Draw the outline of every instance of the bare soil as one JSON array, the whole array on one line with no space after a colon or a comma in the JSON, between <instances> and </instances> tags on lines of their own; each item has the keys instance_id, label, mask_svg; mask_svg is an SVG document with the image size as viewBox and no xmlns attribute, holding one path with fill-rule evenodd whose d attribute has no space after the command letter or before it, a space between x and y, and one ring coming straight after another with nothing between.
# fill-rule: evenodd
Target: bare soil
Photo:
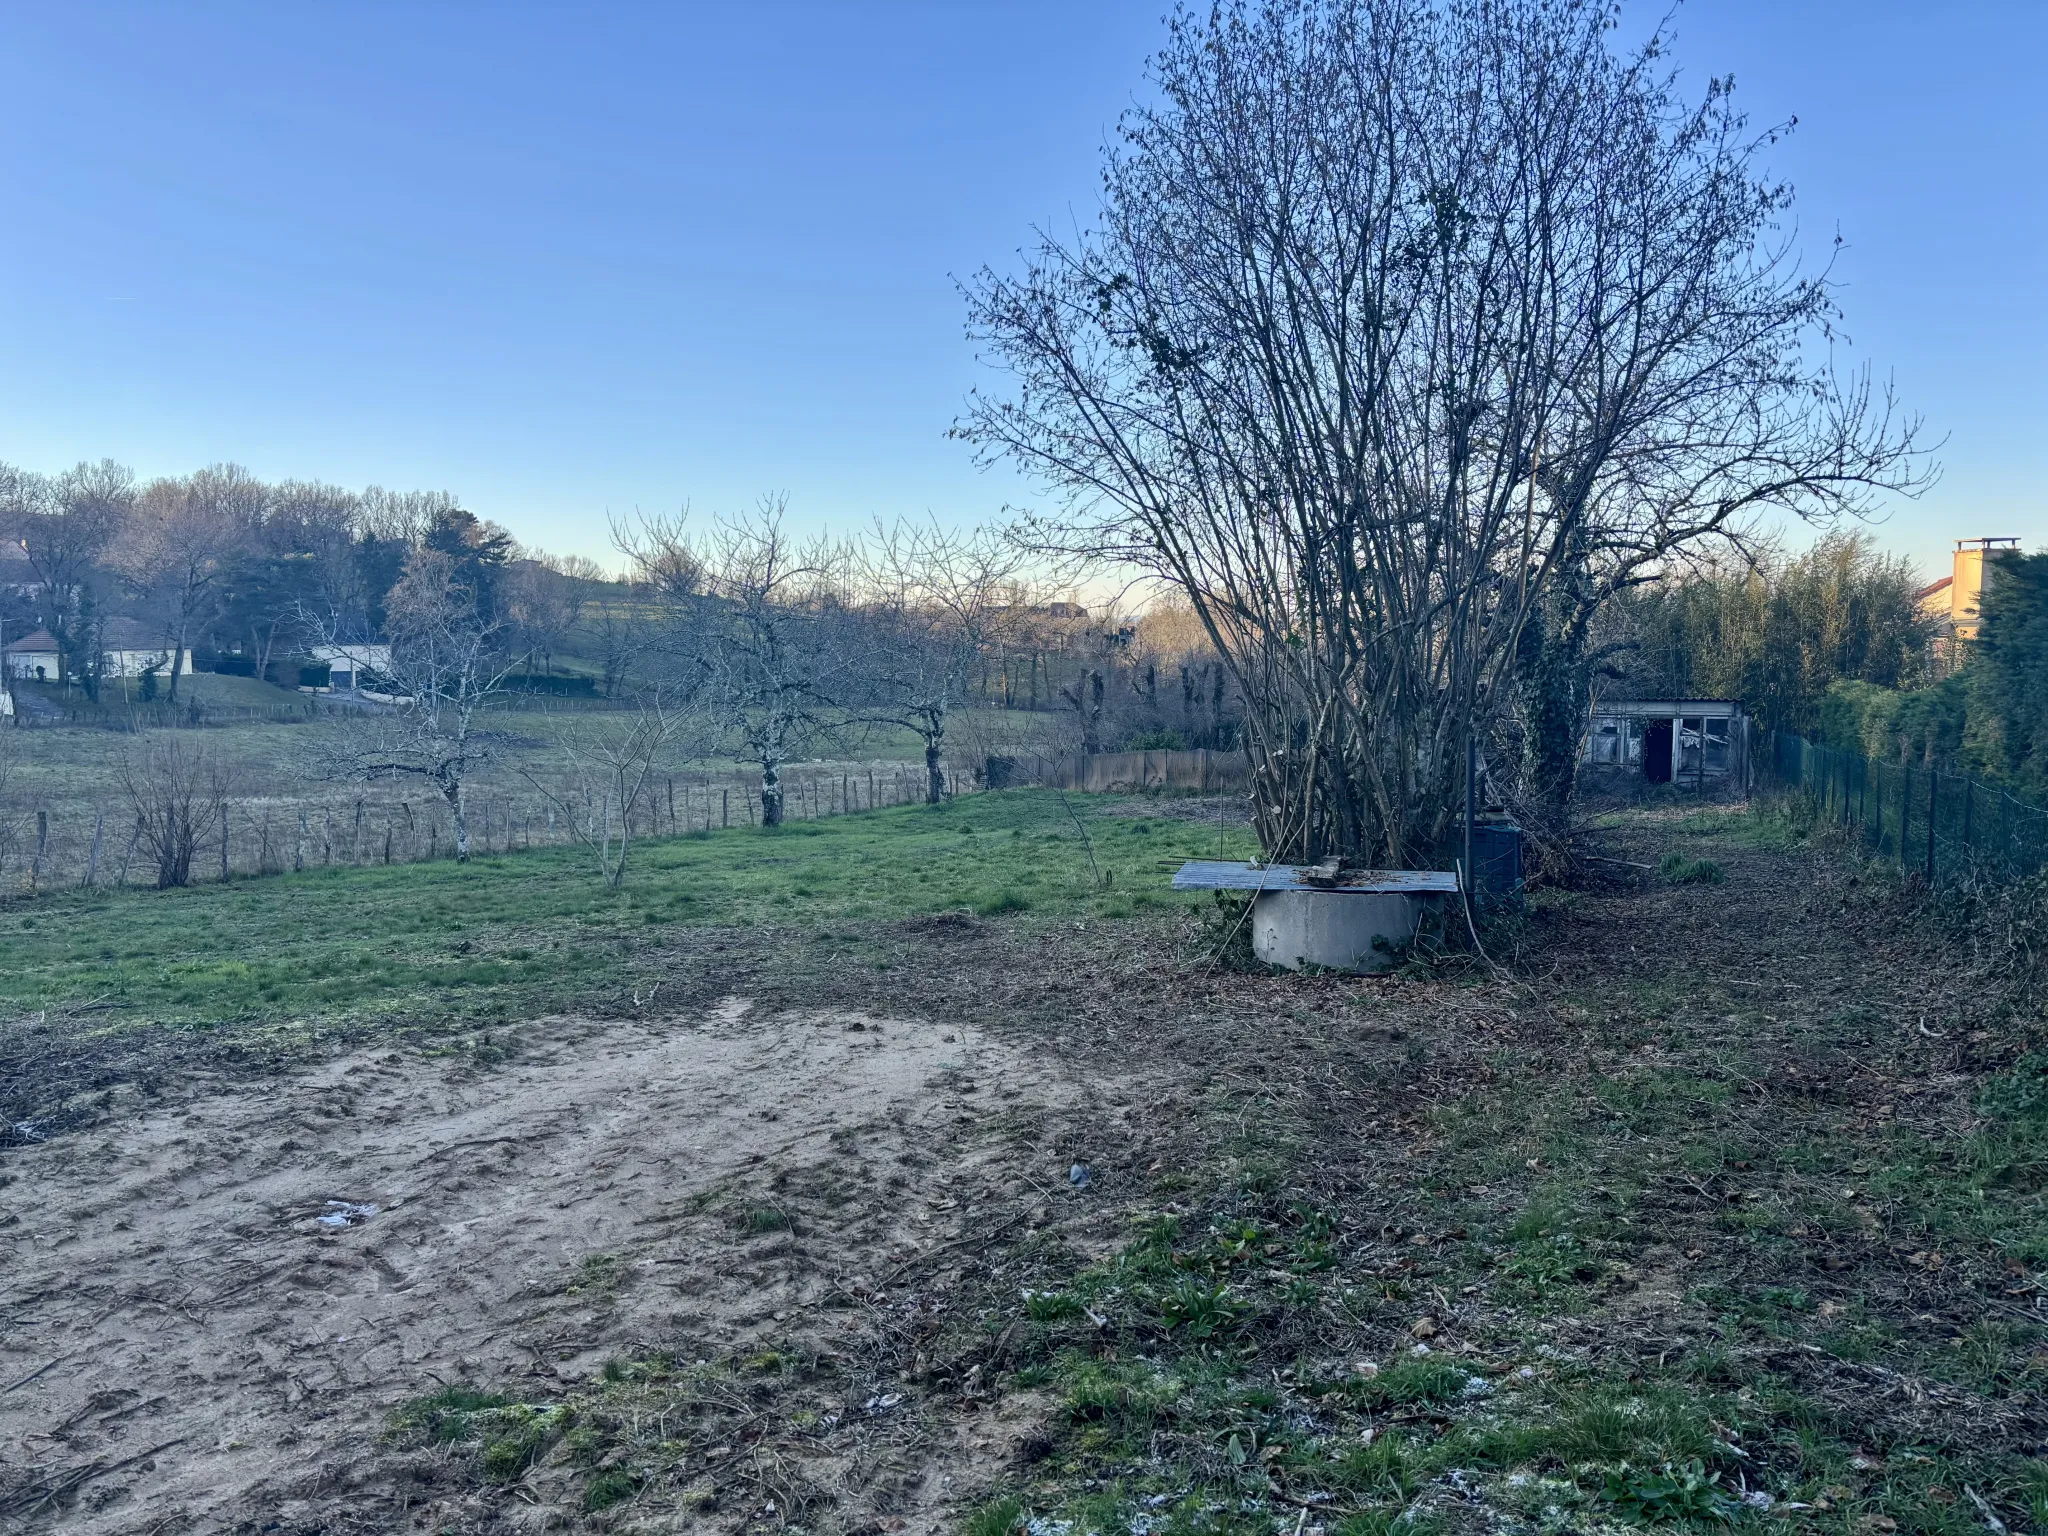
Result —
<instances>
[{"instance_id":1,"label":"bare soil","mask_svg":"<svg viewBox=\"0 0 2048 1536\"><path fill-rule=\"evenodd\" d=\"M436 1457L409 1474L384 1438L398 1404L457 1382L527 1380L540 1390L594 1373L610 1354L655 1339L708 1360L802 1332L816 1352L842 1351L855 1324L823 1303L880 1293L903 1264L957 1242L984 1219L992 1160L1032 1149L1042 1126L1076 1101L1078 1086L974 1028L835 1011L765 1015L738 996L690 1016L639 1024L544 1020L523 1033L516 1062L494 1069L391 1051L356 1052L294 1077L243 1085L14 1154L15 1207L0 1265L8 1322L0 1347L8 1446L0 1502L10 1518L80 1532L336 1528L467 1521L436 1492ZM965 1456L937 1447L902 1513L933 1529L978 1483ZM859 1483L861 1456L848 1454L836 1480Z\"/></svg>"}]
</instances>

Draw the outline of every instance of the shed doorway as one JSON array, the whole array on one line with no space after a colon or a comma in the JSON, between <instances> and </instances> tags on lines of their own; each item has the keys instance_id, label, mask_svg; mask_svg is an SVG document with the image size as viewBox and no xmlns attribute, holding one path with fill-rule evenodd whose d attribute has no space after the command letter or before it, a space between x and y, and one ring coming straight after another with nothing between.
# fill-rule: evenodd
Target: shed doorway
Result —
<instances>
[{"instance_id":1,"label":"shed doorway","mask_svg":"<svg viewBox=\"0 0 2048 1536\"><path fill-rule=\"evenodd\" d=\"M1669 718L1654 718L1643 721L1643 766L1645 779L1651 783L1669 783L1672 779L1673 755L1673 738L1672 723Z\"/></svg>"}]
</instances>

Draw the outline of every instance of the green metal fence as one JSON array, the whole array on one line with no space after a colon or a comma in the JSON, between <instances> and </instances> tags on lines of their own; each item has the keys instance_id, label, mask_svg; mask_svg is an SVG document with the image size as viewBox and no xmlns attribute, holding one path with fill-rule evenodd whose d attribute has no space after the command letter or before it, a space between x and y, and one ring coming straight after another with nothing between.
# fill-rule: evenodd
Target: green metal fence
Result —
<instances>
[{"instance_id":1,"label":"green metal fence","mask_svg":"<svg viewBox=\"0 0 2048 1536\"><path fill-rule=\"evenodd\" d=\"M1932 767L1877 760L1782 733L1770 735L1759 778L1787 791L1804 795L1821 819L1834 822L1856 835L1874 853L1924 875L1931 885L1967 873L2001 879L2023 877L2048 867L2048 810L2020 799L1994 784Z\"/></svg>"}]
</instances>

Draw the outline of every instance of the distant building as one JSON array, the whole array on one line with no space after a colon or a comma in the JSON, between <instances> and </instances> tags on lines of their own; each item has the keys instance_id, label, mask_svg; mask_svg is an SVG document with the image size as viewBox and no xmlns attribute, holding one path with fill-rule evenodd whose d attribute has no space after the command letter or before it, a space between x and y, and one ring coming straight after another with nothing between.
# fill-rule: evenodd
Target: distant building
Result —
<instances>
[{"instance_id":1,"label":"distant building","mask_svg":"<svg viewBox=\"0 0 2048 1536\"><path fill-rule=\"evenodd\" d=\"M1959 644L1965 644L1977 638L1986 561L2019 550L2018 538L1988 537L1956 541L1951 574L1921 589L1917 596L1923 615L1937 624L1936 647L1938 656L1952 663L1960 658L1955 654Z\"/></svg>"},{"instance_id":2,"label":"distant building","mask_svg":"<svg viewBox=\"0 0 2048 1536\"><path fill-rule=\"evenodd\" d=\"M57 639L45 629L39 628L0 648L9 677L27 681L56 681L59 675L59 649Z\"/></svg>"},{"instance_id":3,"label":"distant building","mask_svg":"<svg viewBox=\"0 0 2048 1536\"><path fill-rule=\"evenodd\" d=\"M173 649L158 630L132 618L114 617L105 621L101 628L103 664L102 676L110 678L137 678L152 670L168 679L173 670ZM192 655L187 649L177 660L176 675L189 675L192 670Z\"/></svg>"},{"instance_id":4,"label":"distant building","mask_svg":"<svg viewBox=\"0 0 2048 1536\"><path fill-rule=\"evenodd\" d=\"M1709 789L1747 786L1750 721L1739 702L1730 700L1601 700L1591 710L1581 761L1597 771L1591 778L1677 784L1681 788Z\"/></svg>"},{"instance_id":5,"label":"distant building","mask_svg":"<svg viewBox=\"0 0 2048 1536\"><path fill-rule=\"evenodd\" d=\"M389 673L391 665L391 648L386 644L352 643L336 645L313 645L307 653L314 664L327 666L329 670L329 689L341 692L356 692L365 687L365 674L384 675Z\"/></svg>"}]
</instances>

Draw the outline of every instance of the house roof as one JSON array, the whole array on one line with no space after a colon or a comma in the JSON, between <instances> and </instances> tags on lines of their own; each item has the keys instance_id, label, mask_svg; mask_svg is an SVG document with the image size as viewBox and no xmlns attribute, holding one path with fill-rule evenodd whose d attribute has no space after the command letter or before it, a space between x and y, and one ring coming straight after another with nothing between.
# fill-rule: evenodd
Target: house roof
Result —
<instances>
[{"instance_id":1,"label":"house roof","mask_svg":"<svg viewBox=\"0 0 2048 1536\"><path fill-rule=\"evenodd\" d=\"M1944 576L1922 588L1915 594L1917 600L1924 600L1951 587L1953 583L1953 576Z\"/></svg>"},{"instance_id":2,"label":"house roof","mask_svg":"<svg viewBox=\"0 0 2048 1536\"><path fill-rule=\"evenodd\" d=\"M46 630L40 628L5 644L0 650L7 654L26 653L57 653L59 645L55 637Z\"/></svg>"},{"instance_id":3,"label":"house roof","mask_svg":"<svg viewBox=\"0 0 2048 1536\"><path fill-rule=\"evenodd\" d=\"M101 645L104 650L126 652L165 652L169 649L161 630L129 617L115 616L107 619L102 626Z\"/></svg>"}]
</instances>

